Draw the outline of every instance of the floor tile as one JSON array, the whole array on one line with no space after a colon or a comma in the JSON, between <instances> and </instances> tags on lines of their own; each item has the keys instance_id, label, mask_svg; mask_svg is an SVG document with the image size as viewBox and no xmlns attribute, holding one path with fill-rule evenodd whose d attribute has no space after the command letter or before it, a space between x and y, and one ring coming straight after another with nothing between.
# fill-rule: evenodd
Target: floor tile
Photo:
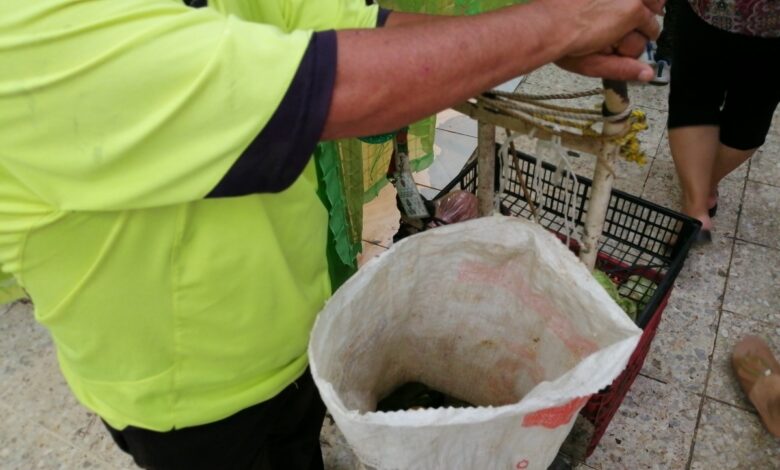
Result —
<instances>
[{"instance_id":1,"label":"floor tile","mask_svg":"<svg viewBox=\"0 0 780 470\"><path fill-rule=\"evenodd\" d=\"M704 404L691 462L691 470L732 469L780 469L780 439L774 438L763 428L757 415L708 399Z\"/></svg>"},{"instance_id":2,"label":"floor tile","mask_svg":"<svg viewBox=\"0 0 780 470\"><path fill-rule=\"evenodd\" d=\"M738 233L739 238L756 243L780 249L780 186L774 186L748 181L746 186L742 212Z\"/></svg>"},{"instance_id":3,"label":"floor tile","mask_svg":"<svg viewBox=\"0 0 780 470\"><path fill-rule=\"evenodd\" d=\"M128 464L128 457L118 450L99 419L76 401L60 372L48 332L34 321L31 305L18 303L0 318L0 349L0 402L14 409L24 410L24 420L29 439L44 440L54 435L60 441L70 444L74 450L68 456L58 454L57 459L81 459L85 462L93 462L93 458L82 458L84 453L94 454L113 468Z\"/></svg>"},{"instance_id":4,"label":"floor tile","mask_svg":"<svg viewBox=\"0 0 780 470\"><path fill-rule=\"evenodd\" d=\"M675 289L666 308L642 370L643 374L678 386L694 393L703 393L706 382L708 367L714 349L718 315L718 310L713 307L707 307L698 302L680 294L680 289Z\"/></svg>"},{"instance_id":5,"label":"floor tile","mask_svg":"<svg viewBox=\"0 0 780 470\"><path fill-rule=\"evenodd\" d=\"M780 185L780 137L777 137L778 142L774 143L767 142L763 148L759 149L751 159L750 164L750 168L749 179L754 182L772 185Z\"/></svg>"},{"instance_id":6,"label":"floor tile","mask_svg":"<svg viewBox=\"0 0 780 470\"><path fill-rule=\"evenodd\" d=\"M756 153L751 159L750 163L751 167L749 177L751 181L778 186L780 183L780 107L779 110L775 115L773 125L768 134L765 143Z\"/></svg>"},{"instance_id":7,"label":"floor tile","mask_svg":"<svg viewBox=\"0 0 780 470\"><path fill-rule=\"evenodd\" d=\"M759 335L766 340L776 355L780 355L780 326L762 322L724 310L721 316L712 363L712 366L706 392L708 396L727 403L749 409L753 408L740 388L730 362L731 352L735 344L743 337L750 334Z\"/></svg>"},{"instance_id":8,"label":"floor tile","mask_svg":"<svg viewBox=\"0 0 780 470\"><path fill-rule=\"evenodd\" d=\"M477 138L477 121L459 112L452 109L448 109L437 114L437 124L436 122L437 131L442 130Z\"/></svg>"},{"instance_id":9,"label":"floor tile","mask_svg":"<svg viewBox=\"0 0 780 470\"><path fill-rule=\"evenodd\" d=\"M759 320L771 322L780 325L780 272L780 250L768 248L738 241L735 246L728 285L724 297L723 308Z\"/></svg>"},{"instance_id":10,"label":"floor tile","mask_svg":"<svg viewBox=\"0 0 780 470\"><path fill-rule=\"evenodd\" d=\"M437 130L434 147L435 159L429 168L421 172L415 173L414 178L417 183L436 189L441 189L451 182L460 172L465 164L476 148L477 144L477 138L447 131Z\"/></svg>"},{"instance_id":11,"label":"floor tile","mask_svg":"<svg viewBox=\"0 0 780 470\"><path fill-rule=\"evenodd\" d=\"M400 215L397 208L395 199L396 193L395 188L391 185L387 185L381 190L379 195L369 203L364 206L363 235L363 239L371 243L377 244L388 248L392 243L392 236L397 232L399 225L399 219Z\"/></svg>"},{"instance_id":12,"label":"floor tile","mask_svg":"<svg viewBox=\"0 0 780 470\"><path fill-rule=\"evenodd\" d=\"M694 247L689 252L683 267L674 283L674 294L690 301L691 308L697 308L707 312L719 309L722 303L729 263L734 240L729 238L717 237L710 244Z\"/></svg>"},{"instance_id":13,"label":"floor tile","mask_svg":"<svg viewBox=\"0 0 780 470\"><path fill-rule=\"evenodd\" d=\"M18 302L1 308L5 311L0 317L0 369L0 377L9 378L16 373L24 373L25 369L36 363L40 357L46 354L52 347L50 337L44 329L34 321L32 304ZM11 382L7 380L1 380L0 385L0 396Z\"/></svg>"},{"instance_id":14,"label":"floor tile","mask_svg":"<svg viewBox=\"0 0 780 470\"><path fill-rule=\"evenodd\" d=\"M325 469L332 470L363 470L365 467L361 464L344 437L336 425L332 417L328 414L325 418L320 437L320 441Z\"/></svg>"},{"instance_id":15,"label":"floor tile","mask_svg":"<svg viewBox=\"0 0 780 470\"><path fill-rule=\"evenodd\" d=\"M432 200L436 198L441 191L441 190L418 184L418 189L421 195L427 199Z\"/></svg>"},{"instance_id":16,"label":"floor tile","mask_svg":"<svg viewBox=\"0 0 780 470\"><path fill-rule=\"evenodd\" d=\"M591 456L585 463L592 467L605 470L622 469L684 469L687 462L694 431L700 398L672 385L659 382L639 375L606 431L599 445Z\"/></svg>"},{"instance_id":17,"label":"floor tile","mask_svg":"<svg viewBox=\"0 0 780 470\"><path fill-rule=\"evenodd\" d=\"M381 246L364 241L362 243L363 250L358 256L357 260L358 262L358 266L362 267L365 263L388 250L386 247Z\"/></svg>"},{"instance_id":18,"label":"floor tile","mask_svg":"<svg viewBox=\"0 0 780 470\"><path fill-rule=\"evenodd\" d=\"M0 411L0 454L0 468L19 470L40 469L44 470L59 469L67 469L64 463L73 453L77 449L25 418L22 413L1 406Z\"/></svg>"},{"instance_id":19,"label":"floor tile","mask_svg":"<svg viewBox=\"0 0 780 470\"><path fill-rule=\"evenodd\" d=\"M681 190L679 184L679 179L673 162L662 159L655 159L652 163L642 197L647 200L676 211L680 211ZM718 207L718 214L713 222L715 227L713 235L716 239L720 237L735 237L737 221L741 207L741 201L744 183L736 178L729 178L720 183L720 199Z\"/></svg>"},{"instance_id":20,"label":"floor tile","mask_svg":"<svg viewBox=\"0 0 780 470\"><path fill-rule=\"evenodd\" d=\"M670 86L657 86L650 84L632 84L629 90L632 103L641 109L652 109L665 112L668 110L668 98Z\"/></svg>"}]
</instances>

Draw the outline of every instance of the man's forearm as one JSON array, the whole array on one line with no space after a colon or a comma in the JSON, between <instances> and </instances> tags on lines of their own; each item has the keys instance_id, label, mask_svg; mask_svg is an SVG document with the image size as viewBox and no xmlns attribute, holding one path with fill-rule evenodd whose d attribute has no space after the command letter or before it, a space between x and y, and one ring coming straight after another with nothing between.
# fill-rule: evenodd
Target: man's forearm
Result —
<instances>
[{"instance_id":1,"label":"man's forearm","mask_svg":"<svg viewBox=\"0 0 780 470\"><path fill-rule=\"evenodd\" d=\"M391 22L395 13L391 14L385 28L374 30L351 30L338 32L338 59L336 83L330 112L323 138L328 139L382 132L396 128L455 104L511 78L539 67L560 57L568 47L566 33L550 38L553 27L539 9L532 4L474 17L451 17L432 21L420 21L425 15L397 15L396 29ZM513 54L525 60L506 60Z\"/></svg>"}]
</instances>

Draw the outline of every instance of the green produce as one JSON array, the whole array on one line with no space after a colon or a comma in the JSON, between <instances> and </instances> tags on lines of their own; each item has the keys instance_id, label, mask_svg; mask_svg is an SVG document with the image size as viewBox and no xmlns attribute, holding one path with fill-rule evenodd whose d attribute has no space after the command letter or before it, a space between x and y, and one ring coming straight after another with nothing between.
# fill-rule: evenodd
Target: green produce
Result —
<instances>
[{"instance_id":1,"label":"green produce","mask_svg":"<svg viewBox=\"0 0 780 470\"><path fill-rule=\"evenodd\" d=\"M618 287L607 274L599 270L594 270L593 275L594 277L610 296L624 311L632 321L636 322L638 311L638 307L636 302L630 298L625 297L620 294ZM635 278L639 276L631 276Z\"/></svg>"},{"instance_id":2,"label":"green produce","mask_svg":"<svg viewBox=\"0 0 780 470\"><path fill-rule=\"evenodd\" d=\"M643 305L647 303L655 292L658 286L653 282L646 278L636 275L634 275L629 277L626 281L619 286L618 291L620 295L631 299L641 305Z\"/></svg>"}]
</instances>

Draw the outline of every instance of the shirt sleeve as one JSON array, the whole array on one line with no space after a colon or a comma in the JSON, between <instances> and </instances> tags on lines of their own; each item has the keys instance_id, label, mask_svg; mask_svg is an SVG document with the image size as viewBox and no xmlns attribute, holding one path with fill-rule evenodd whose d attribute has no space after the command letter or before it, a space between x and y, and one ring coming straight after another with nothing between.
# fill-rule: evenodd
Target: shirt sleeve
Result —
<instances>
[{"instance_id":1,"label":"shirt sleeve","mask_svg":"<svg viewBox=\"0 0 780 470\"><path fill-rule=\"evenodd\" d=\"M332 90L332 79L313 80L322 71L335 70L335 38L305 30L285 31L269 25L251 23L207 9L194 9L166 0L138 2L46 2L50 15L30 9L30 18L4 36L19 45L0 57L0 141L5 146L0 153L0 164L46 203L60 210L107 210L143 208L197 200L209 194L235 195L253 191L278 190L298 176L321 131ZM286 146L281 144L285 131L302 138ZM311 102L317 111L312 117L300 114ZM275 136L267 149L262 140L268 136ZM246 170L251 175L243 179L234 176Z\"/></svg>"},{"instance_id":2,"label":"shirt sleeve","mask_svg":"<svg viewBox=\"0 0 780 470\"><path fill-rule=\"evenodd\" d=\"M310 29L316 31L336 29L374 28L380 25L379 9L378 5L366 5L365 0L209 0L209 5L223 13L238 16L245 20L272 24L286 31L292 31L298 29Z\"/></svg>"},{"instance_id":3,"label":"shirt sleeve","mask_svg":"<svg viewBox=\"0 0 780 470\"><path fill-rule=\"evenodd\" d=\"M392 12L391 10L380 8L378 12L377 21L376 20L377 27L384 27L387 21L389 16Z\"/></svg>"},{"instance_id":4,"label":"shirt sleeve","mask_svg":"<svg viewBox=\"0 0 780 470\"><path fill-rule=\"evenodd\" d=\"M314 33L291 84L282 101L265 127L242 154L208 197L236 196L260 192L279 192L290 186L303 171L322 134L330 106L336 75L336 33L332 31Z\"/></svg>"}]
</instances>

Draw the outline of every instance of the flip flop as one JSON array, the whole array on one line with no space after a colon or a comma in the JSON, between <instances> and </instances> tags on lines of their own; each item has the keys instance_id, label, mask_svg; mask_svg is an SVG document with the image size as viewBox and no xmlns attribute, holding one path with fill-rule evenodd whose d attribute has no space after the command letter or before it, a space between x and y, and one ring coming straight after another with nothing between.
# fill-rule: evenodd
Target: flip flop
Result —
<instances>
[{"instance_id":1,"label":"flip flop","mask_svg":"<svg viewBox=\"0 0 780 470\"><path fill-rule=\"evenodd\" d=\"M693 246L699 246L711 243L712 241L712 234L710 230L706 229L700 229L697 233L695 237L693 242Z\"/></svg>"},{"instance_id":2,"label":"flip flop","mask_svg":"<svg viewBox=\"0 0 780 470\"><path fill-rule=\"evenodd\" d=\"M758 412L766 428L775 436L780 437L780 364L773 355L769 347L760 337L750 335L745 337L736 344L732 353L732 365L741 387Z\"/></svg>"},{"instance_id":3,"label":"flip flop","mask_svg":"<svg viewBox=\"0 0 780 470\"><path fill-rule=\"evenodd\" d=\"M715 195L716 201L715 203L712 207L708 208L708 213L709 217L713 217L717 215L718 203L719 196L719 192L716 188Z\"/></svg>"}]
</instances>

